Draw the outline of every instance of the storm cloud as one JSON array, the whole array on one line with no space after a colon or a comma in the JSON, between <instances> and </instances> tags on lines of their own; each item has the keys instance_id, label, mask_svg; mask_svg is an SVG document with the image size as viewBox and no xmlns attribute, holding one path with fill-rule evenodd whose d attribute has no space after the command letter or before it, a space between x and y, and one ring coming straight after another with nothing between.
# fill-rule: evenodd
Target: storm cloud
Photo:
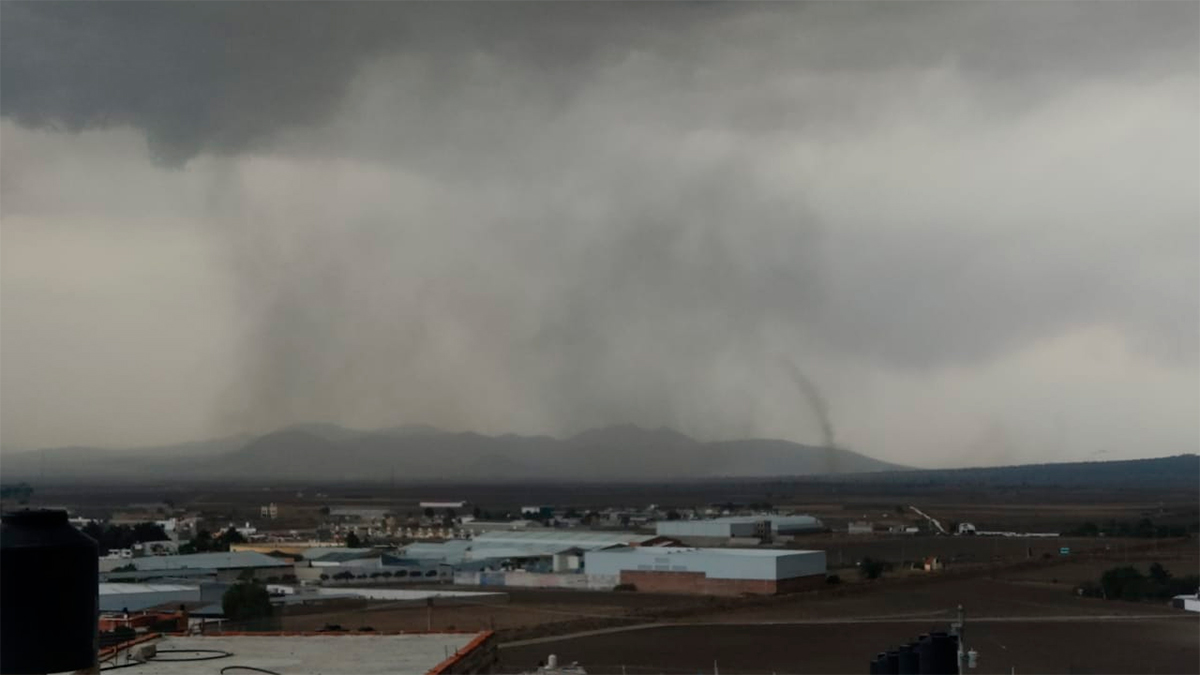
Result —
<instances>
[{"instance_id":1,"label":"storm cloud","mask_svg":"<svg viewBox=\"0 0 1200 675\"><path fill-rule=\"evenodd\" d=\"M366 426L418 421L461 430L569 433L604 424L666 425L707 439L757 435L820 442L824 434L783 363L795 360L835 411L840 443L912 465L1086 455L1103 445L1117 455L1195 451L1200 269L1197 221L1200 7L1193 3L129 3L9 3L0 22L4 245L4 444L155 442L319 420ZM96 328L67 339L62 331L79 322Z\"/></svg>"}]
</instances>

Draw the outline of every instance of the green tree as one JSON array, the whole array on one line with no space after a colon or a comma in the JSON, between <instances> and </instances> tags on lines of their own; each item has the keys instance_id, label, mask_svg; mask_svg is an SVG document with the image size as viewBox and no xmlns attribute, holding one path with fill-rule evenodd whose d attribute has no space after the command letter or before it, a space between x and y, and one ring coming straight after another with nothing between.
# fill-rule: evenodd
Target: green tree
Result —
<instances>
[{"instance_id":1,"label":"green tree","mask_svg":"<svg viewBox=\"0 0 1200 675\"><path fill-rule=\"evenodd\" d=\"M351 531L346 535L345 540L345 545L350 548L356 548L360 547L361 543L359 538L355 532Z\"/></svg>"},{"instance_id":2,"label":"green tree","mask_svg":"<svg viewBox=\"0 0 1200 675\"><path fill-rule=\"evenodd\" d=\"M1158 561L1151 564L1149 571L1149 575L1155 584L1166 586L1171 578L1171 574Z\"/></svg>"},{"instance_id":3,"label":"green tree","mask_svg":"<svg viewBox=\"0 0 1200 675\"><path fill-rule=\"evenodd\" d=\"M231 526L221 535L223 547L221 550L228 551L231 544L241 544L246 542L245 538L236 528Z\"/></svg>"},{"instance_id":4,"label":"green tree","mask_svg":"<svg viewBox=\"0 0 1200 675\"><path fill-rule=\"evenodd\" d=\"M859 564L859 573L863 578L871 580L880 578L883 574L890 566L884 561L873 559L869 557L864 557Z\"/></svg>"},{"instance_id":5,"label":"green tree","mask_svg":"<svg viewBox=\"0 0 1200 675\"><path fill-rule=\"evenodd\" d=\"M1113 599L1136 599L1145 578L1137 569L1131 566L1113 568L1105 572L1101 577L1100 584L1106 598Z\"/></svg>"},{"instance_id":6,"label":"green tree","mask_svg":"<svg viewBox=\"0 0 1200 675\"><path fill-rule=\"evenodd\" d=\"M681 519L681 515L677 510L672 509L667 512L666 517L668 521L676 521Z\"/></svg>"},{"instance_id":7,"label":"green tree","mask_svg":"<svg viewBox=\"0 0 1200 675\"><path fill-rule=\"evenodd\" d=\"M270 616L272 612L269 594L265 587L258 583L247 582L235 584L225 591L222 597L222 608L226 618L235 621L261 618Z\"/></svg>"},{"instance_id":8,"label":"green tree","mask_svg":"<svg viewBox=\"0 0 1200 675\"><path fill-rule=\"evenodd\" d=\"M163 541L169 539L164 529L156 523L152 522L142 522L134 525L131 532L132 538L135 543L158 541Z\"/></svg>"}]
</instances>

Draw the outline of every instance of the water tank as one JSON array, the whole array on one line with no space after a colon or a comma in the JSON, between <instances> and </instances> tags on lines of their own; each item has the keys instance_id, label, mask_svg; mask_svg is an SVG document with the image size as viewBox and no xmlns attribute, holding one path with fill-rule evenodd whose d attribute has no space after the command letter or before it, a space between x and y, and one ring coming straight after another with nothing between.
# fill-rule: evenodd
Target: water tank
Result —
<instances>
[{"instance_id":1,"label":"water tank","mask_svg":"<svg viewBox=\"0 0 1200 675\"><path fill-rule=\"evenodd\" d=\"M98 551L96 542L71 526L66 511L44 510L25 510L3 515L0 519L0 617L0 671L6 674L53 673L91 668L95 663L98 643Z\"/></svg>"},{"instance_id":2,"label":"water tank","mask_svg":"<svg viewBox=\"0 0 1200 675\"><path fill-rule=\"evenodd\" d=\"M927 638L923 637L918 647L920 675L955 675L957 671L957 638L942 632L933 632Z\"/></svg>"},{"instance_id":3,"label":"water tank","mask_svg":"<svg viewBox=\"0 0 1200 675\"><path fill-rule=\"evenodd\" d=\"M919 657L917 651L917 644L916 642L903 645L899 648L898 668L897 675L918 675L919 671Z\"/></svg>"},{"instance_id":4,"label":"water tank","mask_svg":"<svg viewBox=\"0 0 1200 675\"><path fill-rule=\"evenodd\" d=\"M890 675L898 675L898 668L899 652L896 650L888 650L886 653L886 658L887 668L886 672Z\"/></svg>"}]
</instances>

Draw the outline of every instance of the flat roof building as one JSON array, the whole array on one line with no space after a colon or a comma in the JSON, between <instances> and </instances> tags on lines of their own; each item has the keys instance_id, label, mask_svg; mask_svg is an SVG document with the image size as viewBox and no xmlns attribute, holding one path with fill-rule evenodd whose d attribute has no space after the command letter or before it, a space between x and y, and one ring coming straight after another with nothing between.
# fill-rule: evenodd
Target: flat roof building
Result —
<instances>
[{"instance_id":1,"label":"flat roof building","mask_svg":"<svg viewBox=\"0 0 1200 675\"><path fill-rule=\"evenodd\" d=\"M163 583L159 584L139 583L113 583L103 582L98 584L99 607L100 611L138 611L154 607L171 604L176 605L187 603L201 602L201 587L197 584L183 584Z\"/></svg>"},{"instance_id":2,"label":"flat roof building","mask_svg":"<svg viewBox=\"0 0 1200 675\"><path fill-rule=\"evenodd\" d=\"M487 631L476 633L431 633L391 634L301 633L258 635L242 634L219 634L199 636L160 636L119 651L111 666L123 668L130 675L141 673L160 675L206 675L236 665L244 671L270 672L286 675L301 673L337 673L345 675L415 674L491 673L496 669L498 660L493 634ZM210 658L179 659L183 651ZM145 663L138 663L133 656L141 654Z\"/></svg>"},{"instance_id":3,"label":"flat roof building","mask_svg":"<svg viewBox=\"0 0 1200 675\"><path fill-rule=\"evenodd\" d=\"M586 552L584 557L587 574L619 577L620 584L631 584L639 590L652 592L689 593L712 595L777 594L809 589L824 583L826 568L825 551L666 547L624 547Z\"/></svg>"},{"instance_id":4,"label":"flat roof building","mask_svg":"<svg viewBox=\"0 0 1200 675\"><path fill-rule=\"evenodd\" d=\"M677 537L685 539L692 538L724 539L737 538L763 538L770 535L789 535L823 530L825 525L821 521L811 516L803 515L771 515L734 516L700 520L665 520L656 522L656 533L661 536Z\"/></svg>"},{"instance_id":5,"label":"flat roof building","mask_svg":"<svg viewBox=\"0 0 1200 675\"><path fill-rule=\"evenodd\" d=\"M133 565L135 572L165 572L169 573L200 570L215 571L218 580L235 580L243 570L252 570L256 577L279 576L293 573L294 565L289 561L252 551L216 552L181 555L134 558L122 561L127 565Z\"/></svg>"}]
</instances>

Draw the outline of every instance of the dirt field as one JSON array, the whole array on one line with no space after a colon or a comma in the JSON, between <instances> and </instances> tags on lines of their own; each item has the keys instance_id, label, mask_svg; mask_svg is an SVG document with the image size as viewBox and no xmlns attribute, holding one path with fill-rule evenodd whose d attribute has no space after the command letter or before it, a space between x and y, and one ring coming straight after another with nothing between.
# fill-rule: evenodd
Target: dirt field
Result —
<instances>
[{"instance_id":1,"label":"dirt field","mask_svg":"<svg viewBox=\"0 0 1200 675\"><path fill-rule=\"evenodd\" d=\"M427 607L397 606L387 603L373 603L364 610L358 610L286 617L283 624L284 630L317 630L328 624L337 624L351 631L367 625L379 631L421 631L431 626L434 630L467 630L484 629L505 630L575 620L598 619L602 620L631 616L646 609L703 605L705 599L686 596L649 594L505 589L509 597L507 602L487 601L472 605Z\"/></svg>"},{"instance_id":2,"label":"dirt field","mask_svg":"<svg viewBox=\"0 0 1200 675\"><path fill-rule=\"evenodd\" d=\"M1030 557L1040 559L1047 555L1057 559L1063 546L1077 554L1087 551L1102 551L1107 549L1119 552L1125 547L1146 545L1150 540L1054 537L1050 538L962 537L932 536L883 536L871 535L851 536L836 533L798 537L788 545L792 548L825 550L827 554L827 566L834 571L854 567L856 562L866 557L897 563L937 556L950 565L958 563L989 563L996 560L1018 560Z\"/></svg>"},{"instance_id":3,"label":"dirt field","mask_svg":"<svg viewBox=\"0 0 1200 675\"><path fill-rule=\"evenodd\" d=\"M503 671L516 673L533 667L552 652L563 662L578 661L590 673L765 673L865 673L874 654L931 629L937 624L914 622L806 625L717 625L665 627L501 648ZM1200 673L1200 618L1193 617L1134 621L968 622L968 643L980 653L978 673Z\"/></svg>"}]
</instances>

